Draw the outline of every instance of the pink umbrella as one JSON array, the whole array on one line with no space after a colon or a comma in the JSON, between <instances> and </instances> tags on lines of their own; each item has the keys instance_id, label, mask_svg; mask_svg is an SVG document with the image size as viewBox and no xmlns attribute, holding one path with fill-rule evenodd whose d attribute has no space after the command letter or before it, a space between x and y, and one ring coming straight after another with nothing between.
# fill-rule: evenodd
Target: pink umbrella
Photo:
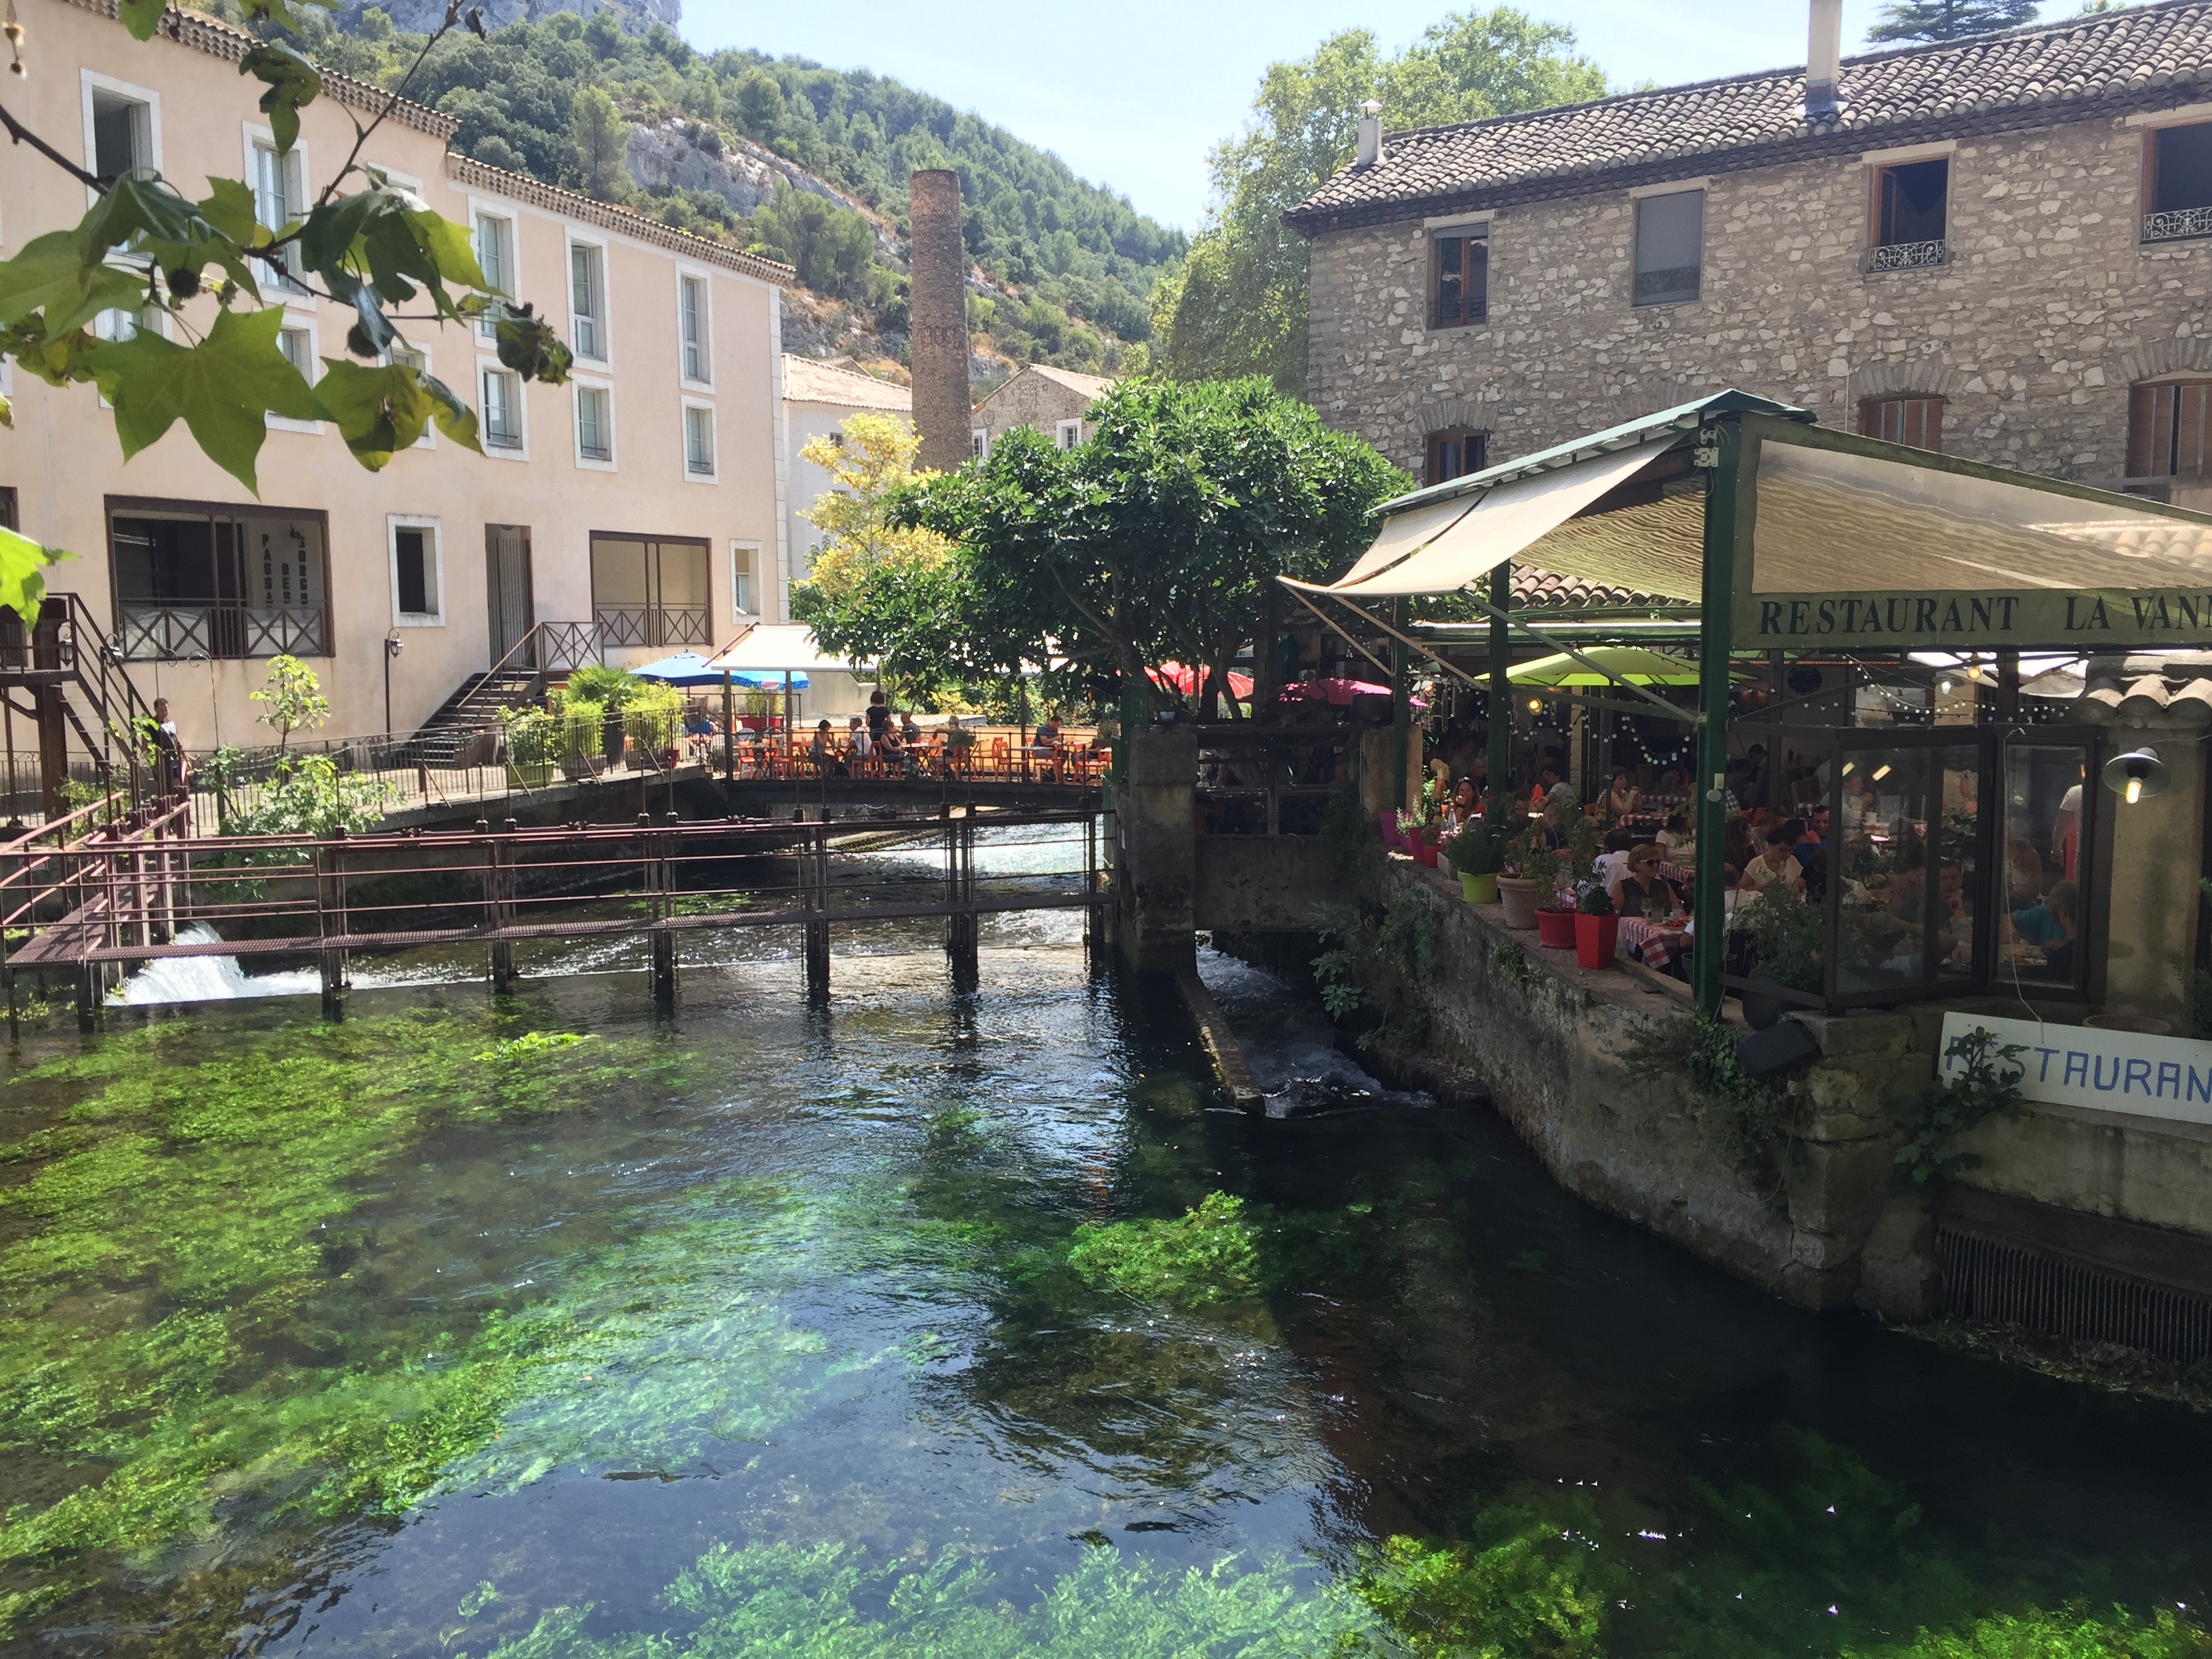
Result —
<instances>
[{"instance_id":1,"label":"pink umbrella","mask_svg":"<svg viewBox=\"0 0 2212 1659\"><path fill-rule=\"evenodd\" d=\"M1204 683L1202 673L1172 659L1148 672L1154 683L1186 696L1197 695ZM1226 676L1231 696L1239 701L1248 701L1251 696L1255 687L1252 677L1232 670Z\"/></svg>"},{"instance_id":2,"label":"pink umbrella","mask_svg":"<svg viewBox=\"0 0 2212 1659\"><path fill-rule=\"evenodd\" d=\"M1390 697L1390 686L1370 682L1337 678L1324 678L1285 684L1280 694L1283 700L1322 700L1333 707L1349 708L1357 696ZM1429 704L1417 696L1410 700L1412 707L1425 708Z\"/></svg>"}]
</instances>

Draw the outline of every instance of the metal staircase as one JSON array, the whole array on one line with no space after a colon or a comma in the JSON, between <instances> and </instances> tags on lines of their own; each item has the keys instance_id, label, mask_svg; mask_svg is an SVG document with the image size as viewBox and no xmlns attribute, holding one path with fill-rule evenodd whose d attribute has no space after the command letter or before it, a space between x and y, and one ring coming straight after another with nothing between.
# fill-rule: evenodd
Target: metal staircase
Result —
<instances>
[{"instance_id":1,"label":"metal staircase","mask_svg":"<svg viewBox=\"0 0 2212 1659\"><path fill-rule=\"evenodd\" d=\"M25 715L33 726L41 807L49 817L63 812L62 785L74 775L106 791L126 790L134 806L146 803L154 790L155 778L134 727L152 719L151 711L126 673L115 643L78 594L52 592L43 599L36 623L29 625L14 611L0 610L0 699L6 702L10 815L20 809L14 715Z\"/></svg>"},{"instance_id":2,"label":"metal staircase","mask_svg":"<svg viewBox=\"0 0 2212 1659\"><path fill-rule=\"evenodd\" d=\"M410 741L410 761L430 765L469 764L490 758L465 753L495 726L502 710L532 704L574 668L602 660L597 629L592 623L544 622L534 624L507 654L486 672L468 678L425 721Z\"/></svg>"}]
</instances>

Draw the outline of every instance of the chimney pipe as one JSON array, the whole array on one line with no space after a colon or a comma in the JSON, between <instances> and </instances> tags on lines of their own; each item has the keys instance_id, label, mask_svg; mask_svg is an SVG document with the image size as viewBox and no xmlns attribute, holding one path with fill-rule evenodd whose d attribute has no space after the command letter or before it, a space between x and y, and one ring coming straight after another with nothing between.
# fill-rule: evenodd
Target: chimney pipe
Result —
<instances>
[{"instance_id":1,"label":"chimney pipe","mask_svg":"<svg viewBox=\"0 0 2212 1659\"><path fill-rule=\"evenodd\" d=\"M1838 112L1842 24L1842 0L1810 0L1808 57L1804 107L1808 119L1832 119Z\"/></svg>"},{"instance_id":2,"label":"chimney pipe","mask_svg":"<svg viewBox=\"0 0 2212 1659\"><path fill-rule=\"evenodd\" d=\"M911 270L909 304L909 353L913 420L921 441L919 465L932 471L952 471L970 456L971 408L965 281L968 264L963 244L960 177L951 170L925 169L910 174Z\"/></svg>"},{"instance_id":3,"label":"chimney pipe","mask_svg":"<svg viewBox=\"0 0 2212 1659\"><path fill-rule=\"evenodd\" d=\"M1383 159L1382 135L1380 117L1382 106L1378 100L1370 100L1361 105L1361 118L1358 125L1357 158L1356 166L1363 169L1378 165Z\"/></svg>"}]
</instances>

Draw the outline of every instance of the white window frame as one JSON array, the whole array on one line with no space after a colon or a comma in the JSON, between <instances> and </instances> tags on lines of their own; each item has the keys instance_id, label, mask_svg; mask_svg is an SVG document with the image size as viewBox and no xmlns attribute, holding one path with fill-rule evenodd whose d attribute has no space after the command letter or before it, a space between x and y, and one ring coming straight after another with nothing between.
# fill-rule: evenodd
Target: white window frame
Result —
<instances>
[{"instance_id":1,"label":"white window frame","mask_svg":"<svg viewBox=\"0 0 2212 1659\"><path fill-rule=\"evenodd\" d=\"M242 124L244 177L249 189L255 193L257 220L261 208L258 184L259 167L257 152L264 148L273 155L277 154L272 129L249 122ZM313 177L307 141L299 139L279 160L296 168L303 216L313 193ZM280 282L279 289L289 305L313 303L295 275ZM266 273L274 276L276 267L265 259L254 266L258 276Z\"/></svg>"},{"instance_id":2,"label":"white window frame","mask_svg":"<svg viewBox=\"0 0 2212 1659\"><path fill-rule=\"evenodd\" d=\"M279 332L295 330L306 334L307 340L307 355L310 369L302 373L302 378L313 384L313 367L319 362L319 329L313 312L287 304ZM264 417L267 430L315 434L322 433L324 423L319 420L300 420L269 414Z\"/></svg>"},{"instance_id":3,"label":"white window frame","mask_svg":"<svg viewBox=\"0 0 2212 1659\"><path fill-rule=\"evenodd\" d=\"M732 539L729 544L731 556L731 602L733 618L739 621L761 620L766 614L760 605L764 592L763 544L757 540ZM741 575L741 559L750 558L753 603L750 607L743 603L739 585Z\"/></svg>"},{"instance_id":4,"label":"white window frame","mask_svg":"<svg viewBox=\"0 0 2212 1659\"><path fill-rule=\"evenodd\" d=\"M611 373L614 367L612 348L611 261L610 243L605 239L582 234L573 227L567 229L563 246L562 278L568 319L568 341L578 363L589 363L599 373ZM597 255L599 314L592 319L599 335L598 352L587 356L578 346L573 272L574 250L579 247L591 249Z\"/></svg>"},{"instance_id":5,"label":"white window frame","mask_svg":"<svg viewBox=\"0 0 2212 1659\"><path fill-rule=\"evenodd\" d=\"M477 252L481 265L481 243L477 240L480 220L489 219L502 222L506 228L506 252L508 266L505 285L496 290L509 300L517 300L521 290L521 244L519 214L501 205L481 198L471 197L468 201L472 252ZM495 339L497 319L488 316L478 319L475 331L480 339Z\"/></svg>"},{"instance_id":6,"label":"white window frame","mask_svg":"<svg viewBox=\"0 0 2212 1659\"><path fill-rule=\"evenodd\" d=\"M975 428L971 430L971 458L977 459L988 459L991 446L991 433L988 428Z\"/></svg>"},{"instance_id":7,"label":"white window frame","mask_svg":"<svg viewBox=\"0 0 2212 1659\"><path fill-rule=\"evenodd\" d=\"M679 466L687 483L711 485L720 483L720 434L714 404L709 399L685 396L681 398L681 407L684 413L679 416ZM714 470L708 473L696 472L690 465L689 412L695 410L703 410L708 416L712 435L712 453L710 456Z\"/></svg>"},{"instance_id":8,"label":"white window frame","mask_svg":"<svg viewBox=\"0 0 2212 1659\"><path fill-rule=\"evenodd\" d=\"M507 368L494 356L479 353L475 360L476 393L480 427L480 441L483 454L491 459L526 463L529 459L530 434L526 386L520 375ZM484 376L489 373L500 373L512 377L515 386L514 409L520 442L516 447L508 448L495 445L489 441L489 422L485 411Z\"/></svg>"},{"instance_id":9,"label":"white window frame","mask_svg":"<svg viewBox=\"0 0 2212 1659\"><path fill-rule=\"evenodd\" d=\"M571 374L571 412L572 445L575 466L582 469L611 472L617 470L619 453L613 381L599 374ZM605 398L608 459L599 459L586 456L582 447L580 423L581 395L586 389L601 393Z\"/></svg>"},{"instance_id":10,"label":"white window frame","mask_svg":"<svg viewBox=\"0 0 2212 1659\"><path fill-rule=\"evenodd\" d=\"M713 388L714 335L712 274L708 270L678 264L676 274L678 364L680 383L686 388L706 392ZM706 374L702 378L683 374L685 346L683 333L683 309L684 284L696 282L701 291L702 363Z\"/></svg>"},{"instance_id":11,"label":"white window frame","mask_svg":"<svg viewBox=\"0 0 2212 1659\"><path fill-rule=\"evenodd\" d=\"M1083 421L1079 417L1073 420L1056 420L1054 428L1054 447L1060 450L1071 451L1083 443Z\"/></svg>"},{"instance_id":12,"label":"white window frame","mask_svg":"<svg viewBox=\"0 0 2212 1659\"><path fill-rule=\"evenodd\" d=\"M155 90L117 79L87 68L80 70L84 165L88 173L98 171L93 94L98 89L143 104L148 109L148 146L152 167L158 172L163 169L160 94ZM88 185L86 191L88 207L99 200L100 192Z\"/></svg>"},{"instance_id":13,"label":"white window frame","mask_svg":"<svg viewBox=\"0 0 2212 1659\"><path fill-rule=\"evenodd\" d=\"M387 557L392 624L394 628L443 628L446 624L445 580L446 569L441 520L435 516L394 513L387 515ZM428 533L434 580L426 585L434 590L429 596L437 608L430 613L404 612L400 607L397 564L397 538L401 529L422 530Z\"/></svg>"},{"instance_id":14,"label":"white window frame","mask_svg":"<svg viewBox=\"0 0 2212 1659\"><path fill-rule=\"evenodd\" d=\"M423 373L435 376L434 363L429 345L399 336L397 343L422 358ZM420 449L434 449L437 447L438 432L435 421L425 424L422 434L410 447ZM388 368L393 362L392 349L388 346L379 356L380 363Z\"/></svg>"}]
</instances>

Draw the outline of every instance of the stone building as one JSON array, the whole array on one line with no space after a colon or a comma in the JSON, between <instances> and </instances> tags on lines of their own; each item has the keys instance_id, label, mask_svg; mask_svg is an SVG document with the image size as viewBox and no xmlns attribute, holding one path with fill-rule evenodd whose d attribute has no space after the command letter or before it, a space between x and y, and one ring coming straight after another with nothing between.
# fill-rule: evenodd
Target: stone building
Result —
<instances>
[{"instance_id":1,"label":"stone building","mask_svg":"<svg viewBox=\"0 0 2212 1659\"><path fill-rule=\"evenodd\" d=\"M1088 440L1096 428L1086 418L1090 405L1114 385L1112 380L1042 364L1030 364L1015 374L974 407L972 447L974 455L984 456L998 437L1015 428L1027 428L1051 436L1058 447L1069 449Z\"/></svg>"},{"instance_id":2,"label":"stone building","mask_svg":"<svg viewBox=\"0 0 2212 1659\"><path fill-rule=\"evenodd\" d=\"M1363 436L1430 483L1729 386L1810 409L1827 425L2194 506L2212 505L2212 4L2178 0L1934 46L1838 60L1838 9L1814 2L1813 109L1807 72L1794 67L1519 116L1385 135L1371 113L1360 159L1287 216L1311 244L1310 395L1328 422Z\"/></svg>"},{"instance_id":3,"label":"stone building","mask_svg":"<svg viewBox=\"0 0 2212 1659\"><path fill-rule=\"evenodd\" d=\"M789 583L806 579L821 532L801 515L833 485L829 472L801 455L805 446L816 437L841 436L842 423L851 415L864 411L890 415L910 428L912 422L912 395L908 388L879 380L845 363L806 358L787 353L782 357L785 469L791 483L784 506L790 568L781 572L778 615L787 610Z\"/></svg>"}]
</instances>

